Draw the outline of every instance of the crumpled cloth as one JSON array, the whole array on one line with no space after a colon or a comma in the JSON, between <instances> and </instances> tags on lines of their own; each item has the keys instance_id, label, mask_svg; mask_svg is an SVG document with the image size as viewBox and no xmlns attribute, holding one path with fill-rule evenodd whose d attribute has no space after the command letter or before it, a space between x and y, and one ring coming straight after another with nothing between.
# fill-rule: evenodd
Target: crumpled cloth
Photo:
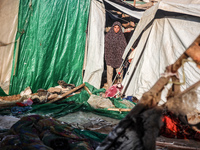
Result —
<instances>
[{"instance_id":1,"label":"crumpled cloth","mask_svg":"<svg viewBox=\"0 0 200 150\"><path fill-rule=\"evenodd\" d=\"M101 97L102 96L92 95L91 95L87 102L88 102L92 107L97 109L98 108L114 108L115 107L111 101L109 99Z\"/></svg>"},{"instance_id":2,"label":"crumpled cloth","mask_svg":"<svg viewBox=\"0 0 200 150\"><path fill-rule=\"evenodd\" d=\"M22 117L19 121L14 124L0 142L0 149L21 150L65 150L69 149L76 150L94 150L95 148L91 143L96 141L94 141L87 138L83 135L79 135L79 133L76 133L75 129L68 124L64 122L61 122L53 118L45 116L35 115L29 115L31 116L26 116Z\"/></svg>"}]
</instances>

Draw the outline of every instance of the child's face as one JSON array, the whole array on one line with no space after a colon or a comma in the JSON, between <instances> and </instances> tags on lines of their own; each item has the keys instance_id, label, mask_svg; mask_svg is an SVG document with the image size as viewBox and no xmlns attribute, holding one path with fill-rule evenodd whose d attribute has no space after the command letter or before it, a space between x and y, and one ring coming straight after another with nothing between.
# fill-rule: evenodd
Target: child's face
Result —
<instances>
[{"instance_id":1,"label":"child's face","mask_svg":"<svg viewBox=\"0 0 200 150\"><path fill-rule=\"evenodd\" d=\"M115 25L114 28L114 32L117 33L119 32L120 28L118 25Z\"/></svg>"}]
</instances>

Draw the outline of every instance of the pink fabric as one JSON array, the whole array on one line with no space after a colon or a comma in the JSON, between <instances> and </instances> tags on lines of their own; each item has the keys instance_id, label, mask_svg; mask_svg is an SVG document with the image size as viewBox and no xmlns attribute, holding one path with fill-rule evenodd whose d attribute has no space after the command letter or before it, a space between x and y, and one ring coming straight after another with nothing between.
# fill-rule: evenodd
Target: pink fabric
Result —
<instances>
[{"instance_id":1,"label":"pink fabric","mask_svg":"<svg viewBox=\"0 0 200 150\"><path fill-rule=\"evenodd\" d=\"M33 100L32 102L31 98L29 98L23 102L25 105L25 106L29 106L33 104Z\"/></svg>"},{"instance_id":2,"label":"pink fabric","mask_svg":"<svg viewBox=\"0 0 200 150\"><path fill-rule=\"evenodd\" d=\"M105 95L105 97L116 97L117 94L121 93L121 91L123 88L124 87L120 84L114 84L114 85L110 87L110 88L106 90Z\"/></svg>"},{"instance_id":3,"label":"pink fabric","mask_svg":"<svg viewBox=\"0 0 200 150\"><path fill-rule=\"evenodd\" d=\"M16 104L19 106L29 106L33 104L33 100L32 102L31 98L27 98L29 99L22 101L24 102L17 102Z\"/></svg>"}]
</instances>

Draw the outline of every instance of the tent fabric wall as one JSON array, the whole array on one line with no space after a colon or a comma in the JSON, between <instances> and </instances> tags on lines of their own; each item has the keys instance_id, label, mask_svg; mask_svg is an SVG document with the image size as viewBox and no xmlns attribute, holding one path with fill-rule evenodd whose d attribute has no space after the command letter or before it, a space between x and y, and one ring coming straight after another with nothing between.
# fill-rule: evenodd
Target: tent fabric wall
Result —
<instances>
[{"instance_id":1,"label":"tent fabric wall","mask_svg":"<svg viewBox=\"0 0 200 150\"><path fill-rule=\"evenodd\" d=\"M127 55L135 41L139 38L140 35L145 29L146 31L145 27L147 27L150 22L151 24L152 19L153 21L154 16L157 11L158 7L158 5L153 6L155 7L151 7L151 9L147 9L140 20L137 26L137 30L134 31L134 33L131 38L129 42L128 43L127 47L125 49L124 53L122 57L122 59L125 59Z\"/></svg>"},{"instance_id":2,"label":"tent fabric wall","mask_svg":"<svg viewBox=\"0 0 200 150\"><path fill-rule=\"evenodd\" d=\"M172 3L168 4L164 2L160 2L160 3L146 11L140 21L133 36L135 36L135 40L141 34L140 40L135 50L135 57L134 57L122 83L127 89L123 91L126 96L133 95L140 99L144 92L147 92L155 83L159 78L164 71L165 67L175 62L180 55L185 51L196 38L200 33L200 16L196 17L197 13L194 12L194 16L190 15L169 16L165 16L161 18L156 18L156 13L155 8L160 9L160 5L163 6L168 6L168 12L174 11L170 9L172 4ZM200 77L200 71L194 63L185 63L184 67L184 71L186 79L186 84L182 85L181 88L182 91L198 81L199 81ZM180 12L184 12L182 11L187 10L189 6L191 10L191 5L182 5ZM149 19L149 24L144 20L148 19L148 15L155 19L151 21ZM181 81L183 80L183 75L181 70L179 68L179 73ZM193 9L194 10L197 8L199 8L198 12L200 12L200 4ZM162 102L166 101L162 95ZM132 41L132 45L133 43L136 41ZM143 30L140 29L143 28ZM140 32L137 31L140 30Z\"/></svg>"},{"instance_id":3,"label":"tent fabric wall","mask_svg":"<svg viewBox=\"0 0 200 150\"><path fill-rule=\"evenodd\" d=\"M18 34L16 35L16 39L20 38L18 58L16 60L13 64L17 64L16 68L12 68L15 73L11 80L10 90L10 94L17 94L29 86L35 92L41 88L45 89L57 85L57 80L63 80L68 83L72 83L78 85L82 83L82 69L84 56L86 31L87 24L90 4L90 0L61 0L57 1L45 0L33 0L29 1L25 0L20 1L19 13ZM15 47L15 56L17 56Z\"/></svg>"},{"instance_id":4,"label":"tent fabric wall","mask_svg":"<svg viewBox=\"0 0 200 150\"><path fill-rule=\"evenodd\" d=\"M190 15L199 17L200 15L199 7L200 1L200 0L187 0L179 2L176 1L168 2L168 0L164 0L161 4L160 2L159 9L161 9L167 11L176 12ZM184 8L188 7L187 8L187 9Z\"/></svg>"},{"instance_id":5,"label":"tent fabric wall","mask_svg":"<svg viewBox=\"0 0 200 150\"><path fill-rule=\"evenodd\" d=\"M188 4L186 5L193 4L199 4L200 2L200 0L183 0L185 1L181 0L163 0L161 1L173 3L175 2L177 4Z\"/></svg>"},{"instance_id":6,"label":"tent fabric wall","mask_svg":"<svg viewBox=\"0 0 200 150\"><path fill-rule=\"evenodd\" d=\"M175 0L170 0L170 2L167 1L169 0L162 0L162 1L149 9L146 10L139 22L133 36L131 38L127 46L123 55L123 58L124 60L128 53L128 52L133 44L137 39L140 35L146 28L151 22L154 18L158 9L167 11L172 12L181 13L195 16L199 17L200 15L199 8L200 0L186 0L184 1L180 0L179 2L173 1ZM198 4L199 5L194 5L194 4Z\"/></svg>"},{"instance_id":7,"label":"tent fabric wall","mask_svg":"<svg viewBox=\"0 0 200 150\"><path fill-rule=\"evenodd\" d=\"M104 4L100 1L95 0L91 0L90 13L89 17L88 30L87 50L86 65L85 72L83 80L83 82L87 82L97 88L100 88L102 75L104 68L104 37L105 17L105 11Z\"/></svg>"},{"instance_id":8,"label":"tent fabric wall","mask_svg":"<svg viewBox=\"0 0 200 150\"><path fill-rule=\"evenodd\" d=\"M0 54L1 52L0 59L0 88L2 88L0 94L0 95L4 95L9 93L10 80L12 67L13 56L15 40L15 37L17 30L18 16L19 0L1 0L0 3L0 43Z\"/></svg>"}]
</instances>

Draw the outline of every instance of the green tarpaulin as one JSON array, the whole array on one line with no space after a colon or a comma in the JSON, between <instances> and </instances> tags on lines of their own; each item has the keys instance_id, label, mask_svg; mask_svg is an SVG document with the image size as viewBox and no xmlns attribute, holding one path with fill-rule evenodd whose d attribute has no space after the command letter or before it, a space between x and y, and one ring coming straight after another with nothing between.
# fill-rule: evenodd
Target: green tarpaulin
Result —
<instances>
[{"instance_id":1,"label":"green tarpaulin","mask_svg":"<svg viewBox=\"0 0 200 150\"><path fill-rule=\"evenodd\" d=\"M1 87L0 90L0 96L8 96L2 89Z\"/></svg>"},{"instance_id":2,"label":"green tarpaulin","mask_svg":"<svg viewBox=\"0 0 200 150\"><path fill-rule=\"evenodd\" d=\"M25 0L20 0L18 20L18 32L15 39L20 39L18 51L16 42L12 74L16 74L11 77L10 90L9 95L18 94L29 86L35 92L41 88L45 89L57 85L57 80L63 80L68 83L72 83L78 85L82 83L82 69L84 56L86 31L89 12L90 0L58 0L54 1L50 0L33 0L29 1Z\"/></svg>"}]
</instances>

